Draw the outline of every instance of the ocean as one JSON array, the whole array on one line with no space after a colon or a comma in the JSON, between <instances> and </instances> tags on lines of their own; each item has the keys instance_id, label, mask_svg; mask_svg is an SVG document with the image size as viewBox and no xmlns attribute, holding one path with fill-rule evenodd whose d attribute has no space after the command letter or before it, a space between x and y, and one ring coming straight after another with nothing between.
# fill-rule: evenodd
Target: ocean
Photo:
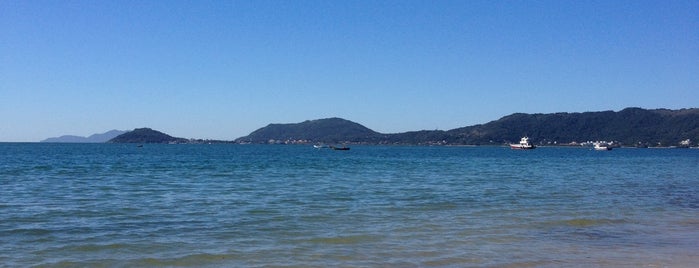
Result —
<instances>
[{"instance_id":1,"label":"ocean","mask_svg":"<svg viewBox=\"0 0 699 268\"><path fill-rule=\"evenodd\" d=\"M356 146L345 152L298 145L214 145L100 144L0 143L0 267L453 267L699 267L699 149L634 149L618 148L611 151L596 151L584 148L544 147L525 151L494 147Z\"/></svg>"}]
</instances>

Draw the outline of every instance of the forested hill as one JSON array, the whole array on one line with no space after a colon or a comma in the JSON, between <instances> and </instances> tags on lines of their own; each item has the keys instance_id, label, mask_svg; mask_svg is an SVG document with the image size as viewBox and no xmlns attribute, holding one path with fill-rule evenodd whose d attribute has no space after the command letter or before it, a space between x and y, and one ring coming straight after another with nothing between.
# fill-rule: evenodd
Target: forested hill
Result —
<instances>
[{"instance_id":1,"label":"forested hill","mask_svg":"<svg viewBox=\"0 0 699 268\"><path fill-rule=\"evenodd\" d=\"M532 141L538 144L559 144L600 140L617 141L627 146L645 145L652 146L674 146L683 140L690 139L695 147L699 138L699 109L689 109L673 110L663 109L649 110L638 108L628 108L618 112L611 111L574 113L528 114L516 113L488 123L443 131L432 131L426 130L392 134L381 134L354 122L338 118L321 119L294 124L271 124L255 131L249 135L235 140L239 142L262 143L297 142L306 143L327 142L350 142L376 144L427 144L470 145L500 144L518 141L521 136L529 136Z\"/></svg>"},{"instance_id":2,"label":"forested hill","mask_svg":"<svg viewBox=\"0 0 699 268\"><path fill-rule=\"evenodd\" d=\"M516 113L486 124L454 129L447 132L450 143L465 144L480 144L516 141L522 136L526 135L538 144L579 142L600 140L613 141L618 141L627 146L632 146L640 144L652 146L668 146L677 145L681 140L691 139L695 145L699 138L699 109L669 110L665 109L649 110L638 108L628 108L618 112L611 111L576 113L530 114Z\"/></svg>"},{"instance_id":3,"label":"forested hill","mask_svg":"<svg viewBox=\"0 0 699 268\"><path fill-rule=\"evenodd\" d=\"M323 142L327 143L350 142L365 142L369 143L378 142L383 135L352 121L339 118L326 118L328 119L308 120L300 123L282 124L270 124L251 133L247 136L236 139L236 142L263 143L275 143L292 141L299 142Z\"/></svg>"},{"instance_id":4,"label":"forested hill","mask_svg":"<svg viewBox=\"0 0 699 268\"><path fill-rule=\"evenodd\" d=\"M177 138L155 130L148 128L138 128L131 131L127 132L116 137L107 142L114 143L188 143L189 140L182 138Z\"/></svg>"}]
</instances>

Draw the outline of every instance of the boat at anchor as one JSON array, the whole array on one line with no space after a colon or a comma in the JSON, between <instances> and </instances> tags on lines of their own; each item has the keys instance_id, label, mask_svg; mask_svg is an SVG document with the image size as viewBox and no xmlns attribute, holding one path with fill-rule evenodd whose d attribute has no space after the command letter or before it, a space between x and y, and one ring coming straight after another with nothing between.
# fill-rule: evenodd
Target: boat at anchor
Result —
<instances>
[{"instance_id":1,"label":"boat at anchor","mask_svg":"<svg viewBox=\"0 0 699 268\"><path fill-rule=\"evenodd\" d=\"M526 137L522 137L519 143L515 144L510 144L510 148L513 149L534 149L536 148L533 144L529 143L529 138L525 136Z\"/></svg>"},{"instance_id":2,"label":"boat at anchor","mask_svg":"<svg viewBox=\"0 0 699 268\"><path fill-rule=\"evenodd\" d=\"M612 150L612 147L608 145L610 144L605 143L597 142L595 143L594 144L594 150L601 151L605 151Z\"/></svg>"},{"instance_id":3,"label":"boat at anchor","mask_svg":"<svg viewBox=\"0 0 699 268\"><path fill-rule=\"evenodd\" d=\"M340 150L344 151L346 150L350 150L350 148L346 146L343 145L342 147L331 146L329 147L333 150Z\"/></svg>"}]
</instances>

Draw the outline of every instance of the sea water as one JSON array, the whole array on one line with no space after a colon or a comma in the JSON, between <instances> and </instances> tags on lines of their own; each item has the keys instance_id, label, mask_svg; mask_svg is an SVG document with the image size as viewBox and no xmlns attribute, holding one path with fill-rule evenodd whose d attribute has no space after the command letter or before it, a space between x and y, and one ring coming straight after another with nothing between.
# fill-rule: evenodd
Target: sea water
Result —
<instances>
[{"instance_id":1,"label":"sea water","mask_svg":"<svg viewBox=\"0 0 699 268\"><path fill-rule=\"evenodd\" d=\"M0 147L0 266L93 267L173 266L180 267L495 267L567 266L690 267L699 265L699 149L617 149L601 152L583 148L540 148L523 152L503 147L437 147L353 146L349 151L318 150L311 146L253 145L169 145L2 143Z\"/></svg>"}]
</instances>

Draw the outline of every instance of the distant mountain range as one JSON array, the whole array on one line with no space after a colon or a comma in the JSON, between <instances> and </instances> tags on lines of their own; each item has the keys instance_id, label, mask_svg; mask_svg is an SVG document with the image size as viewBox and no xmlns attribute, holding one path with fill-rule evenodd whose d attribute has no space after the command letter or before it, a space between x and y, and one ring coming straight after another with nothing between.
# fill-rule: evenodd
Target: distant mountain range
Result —
<instances>
[{"instance_id":1,"label":"distant mountain range","mask_svg":"<svg viewBox=\"0 0 699 268\"><path fill-rule=\"evenodd\" d=\"M357 143L380 144L410 144L473 145L500 144L517 141L523 136L527 136L534 142L540 144L559 144L601 140L616 141L628 146L673 146L684 140L690 139L694 145L699 139L699 109L689 109L673 110L663 109L649 110L638 108L628 108L618 112L611 111L574 113L533 114L517 113L483 124L453 129L448 131L426 130L392 134L384 134L376 132L361 125L344 119L332 118L307 121L295 124L271 124L255 131L247 136L236 139L238 143Z\"/></svg>"},{"instance_id":2,"label":"distant mountain range","mask_svg":"<svg viewBox=\"0 0 699 268\"><path fill-rule=\"evenodd\" d=\"M58 137L54 137L43 140L40 142L57 143L104 143L117 136L126 133L126 131L112 130L107 132L99 134L94 134L87 137L78 136L70 135L66 135Z\"/></svg>"},{"instance_id":3,"label":"distant mountain range","mask_svg":"<svg viewBox=\"0 0 699 268\"><path fill-rule=\"evenodd\" d=\"M413 145L497 145L517 141L523 136L528 136L535 144L565 144L590 141L615 141L627 146L676 146L682 141L690 140L690 146L696 146L699 139L699 108L674 110L662 109L649 110L638 108L627 108L618 112L610 111L575 113L530 114L516 113L487 123L448 130L427 130L390 134L379 133L360 124L341 118L333 118L309 120L300 123L278 124L270 124L234 141L200 140L179 138L148 128L139 128L129 132L113 131L88 137L66 136L47 139L41 142L95 142L128 143L255 143L263 144L314 143L408 144Z\"/></svg>"}]
</instances>

